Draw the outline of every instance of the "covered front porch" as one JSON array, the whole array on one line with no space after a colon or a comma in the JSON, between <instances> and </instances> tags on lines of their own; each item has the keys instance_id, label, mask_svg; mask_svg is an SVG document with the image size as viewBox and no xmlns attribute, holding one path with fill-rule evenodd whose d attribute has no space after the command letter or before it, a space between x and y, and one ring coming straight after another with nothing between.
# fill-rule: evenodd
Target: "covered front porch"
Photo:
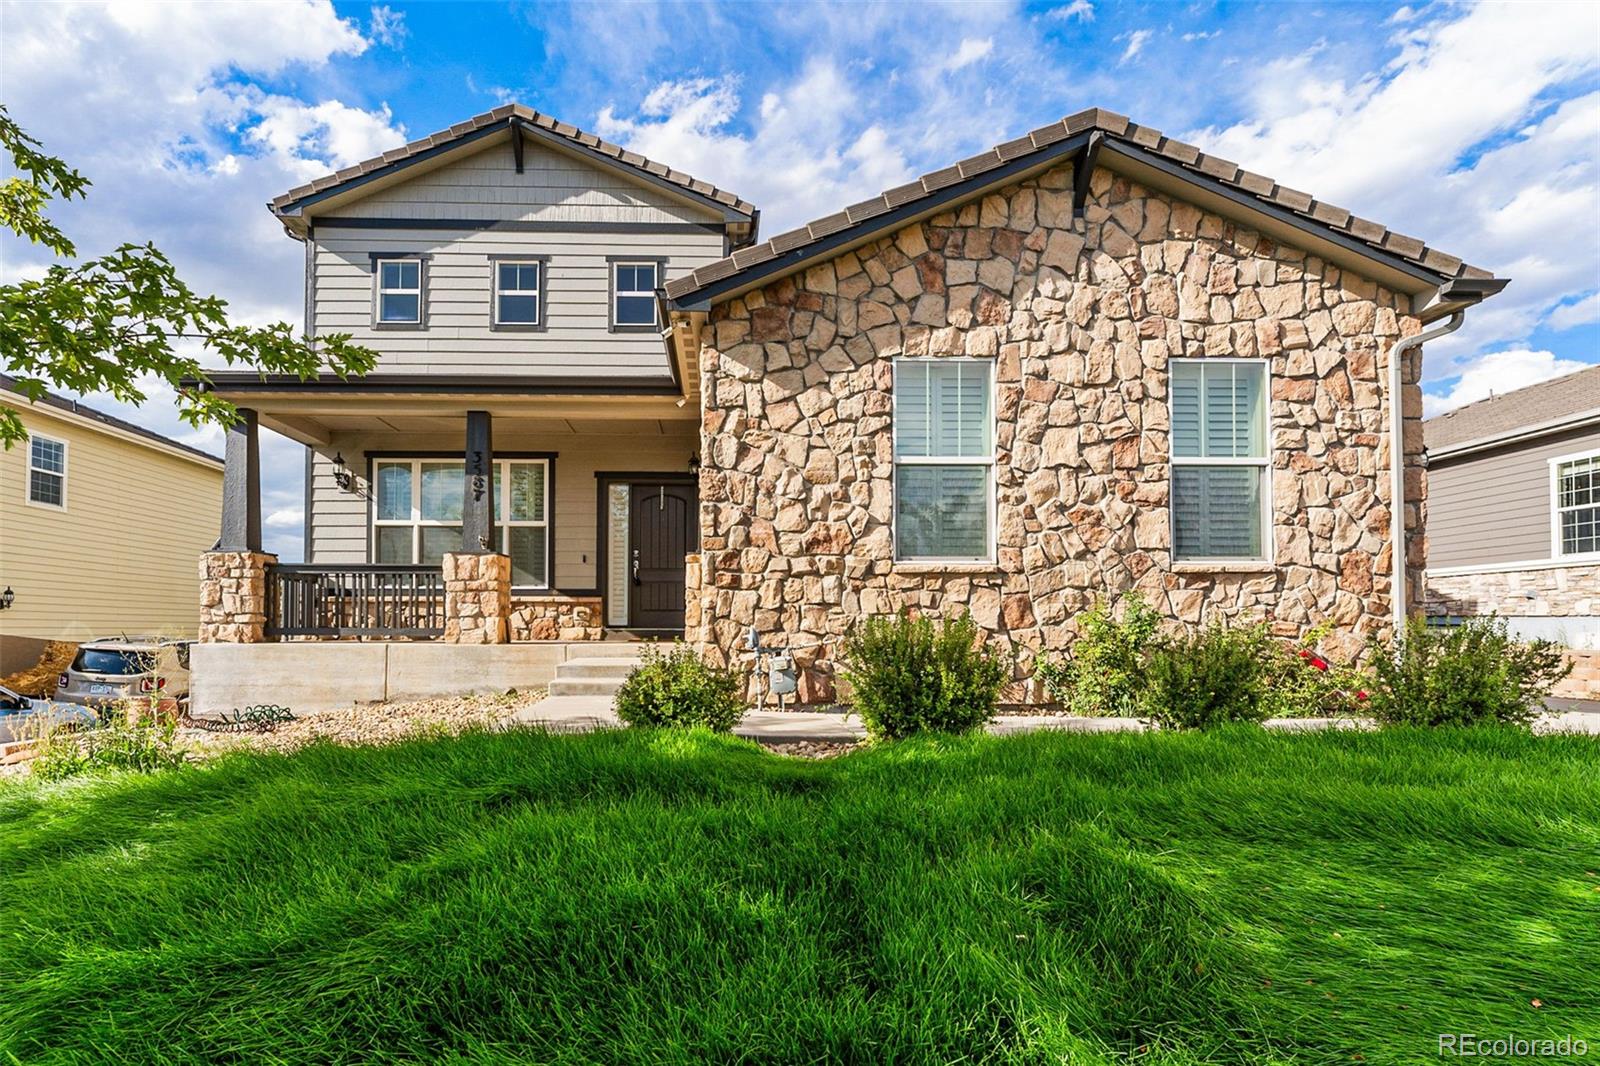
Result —
<instances>
[{"instance_id":1,"label":"covered front porch","mask_svg":"<svg viewBox=\"0 0 1600 1066\"><path fill-rule=\"evenodd\" d=\"M309 390L284 382L274 391L233 386L228 392L241 413L227 437L222 537L203 563L201 641L241 643L320 640L503 643L673 637L683 633L690 562L697 550L697 413L676 394L627 385L587 394L551 394L550 389L470 393L423 389L375 392L328 382ZM259 433L266 427L306 444L304 562L284 562L263 551Z\"/></svg>"}]
</instances>

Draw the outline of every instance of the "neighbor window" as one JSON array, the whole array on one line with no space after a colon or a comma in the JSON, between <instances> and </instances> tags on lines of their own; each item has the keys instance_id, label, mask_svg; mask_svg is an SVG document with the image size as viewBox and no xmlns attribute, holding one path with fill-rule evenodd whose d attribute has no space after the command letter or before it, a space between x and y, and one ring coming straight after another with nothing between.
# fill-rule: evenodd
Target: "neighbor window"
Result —
<instances>
[{"instance_id":1,"label":"neighbor window","mask_svg":"<svg viewBox=\"0 0 1600 1066\"><path fill-rule=\"evenodd\" d=\"M439 565L445 553L461 551L465 474L462 460L381 459L374 464L374 519L372 557L375 563ZM495 521L500 550L512 557L512 586L527 588L548 587L547 553L549 502L549 461L541 460L497 460L494 464Z\"/></svg>"},{"instance_id":2,"label":"neighbor window","mask_svg":"<svg viewBox=\"0 0 1600 1066\"><path fill-rule=\"evenodd\" d=\"M422 260L414 259L378 259L375 263L377 279L377 324L420 324L422 308Z\"/></svg>"},{"instance_id":3,"label":"neighbor window","mask_svg":"<svg viewBox=\"0 0 1600 1066\"><path fill-rule=\"evenodd\" d=\"M495 264L495 324L503 326L537 326L542 323L543 306L542 263L538 261L515 262L501 261Z\"/></svg>"},{"instance_id":4,"label":"neighbor window","mask_svg":"<svg viewBox=\"0 0 1600 1066\"><path fill-rule=\"evenodd\" d=\"M1264 361L1220 359L1170 361L1171 509L1176 560L1265 560L1266 510L1270 500L1268 485L1267 371Z\"/></svg>"},{"instance_id":5,"label":"neighbor window","mask_svg":"<svg viewBox=\"0 0 1600 1066\"><path fill-rule=\"evenodd\" d=\"M1600 553L1600 454L1555 461L1555 532L1557 556L1567 556Z\"/></svg>"},{"instance_id":6,"label":"neighbor window","mask_svg":"<svg viewBox=\"0 0 1600 1066\"><path fill-rule=\"evenodd\" d=\"M50 507L64 508L66 496L66 446L63 442L34 435L29 438L28 502Z\"/></svg>"},{"instance_id":7,"label":"neighbor window","mask_svg":"<svg viewBox=\"0 0 1600 1066\"><path fill-rule=\"evenodd\" d=\"M993 365L991 360L955 358L897 359L894 369L894 461L896 557L903 560L984 561L992 558L993 403L992 398Z\"/></svg>"},{"instance_id":8,"label":"neighbor window","mask_svg":"<svg viewBox=\"0 0 1600 1066\"><path fill-rule=\"evenodd\" d=\"M613 277L613 299L612 320L614 326L654 327L657 323L655 290L657 286L658 264L652 261L616 262L612 263Z\"/></svg>"}]
</instances>

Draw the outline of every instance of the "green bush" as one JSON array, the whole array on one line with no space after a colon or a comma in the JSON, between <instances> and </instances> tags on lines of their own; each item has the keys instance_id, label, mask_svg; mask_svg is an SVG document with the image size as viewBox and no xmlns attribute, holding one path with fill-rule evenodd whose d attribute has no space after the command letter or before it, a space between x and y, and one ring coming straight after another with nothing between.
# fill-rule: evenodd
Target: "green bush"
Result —
<instances>
[{"instance_id":1,"label":"green bush","mask_svg":"<svg viewBox=\"0 0 1600 1066\"><path fill-rule=\"evenodd\" d=\"M1402 639L1373 648L1374 683L1369 704L1372 714L1384 723L1433 726L1501 723L1526 726L1542 709L1553 688L1571 670L1559 645L1543 640L1520 642L1509 636L1505 621L1492 616L1472 619L1452 628L1429 628L1421 618L1410 619Z\"/></svg>"},{"instance_id":2,"label":"green bush","mask_svg":"<svg viewBox=\"0 0 1600 1066\"><path fill-rule=\"evenodd\" d=\"M1148 658L1140 703L1144 716L1164 728L1181 729L1207 728L1230 722L1259 722L1269 715L1270 705L1264 697L1269 639L1260 627L1234 629L1216 622L1205 628L1161 643Z\"/></svg>"},{"instance_id":3,"label":"green bush","mask_svg":"<svg viewBox=\"0 0 1600 1066\"><path fill-rule=\"evenodd\" d=\"M643 663L626 678L615 697L615 711L624 723L634 726L706 727L719 732L729 731L741 718L745 710L742 679L732 671L709 664L683 643L676 643L667 654L646 645Z\"/></svg>"},{"instance_id":4,"label":"green bush","mask_svg":"<svg viewBox=\"0 0 1600 1066\"><path fill-rule=\"evenodd\" d=\"M1268 708L1267 717L1303 718L1349 716L1364 712L1371 681L1362 670L1340 665L1320 653L1318 647L1332 626L1326 622L1306 633L1298 643L1264 639L1263 696Z\"/></svg>"},{"instance_id":5,"label":"green bush","mask_svg":"<svg viewBox=\"0 0 1600 1066\"><path fill-rule=\"evenodd\" d=\"M1099 601L1082 616L1080 635L1065 660L1042 654L1034 658L1035 675L1053 700L1077 715L1123 717L1136 715L1144 685L1145 658L1155 644L1161 617L1137 592L1124 597L1121 618L1116 617L1110 604Z\"/></svg>"},{"instance_id":6,"label":"green bush","mask_svg":"<svg viewBox=\"0 0 1600 1066\"><path fill-rule=\"evenodd\" d=\"M851 687L855 711L860 714L869 733L875 737L900 738L923 732L964 733L982 726L994 716L1001 691L1012 674L1012 658L983 641L977 625L966 615L938 623L902 611L898 616L869 618L855 627L843 645L841 678Z\"/></svg>"}]
</instances>

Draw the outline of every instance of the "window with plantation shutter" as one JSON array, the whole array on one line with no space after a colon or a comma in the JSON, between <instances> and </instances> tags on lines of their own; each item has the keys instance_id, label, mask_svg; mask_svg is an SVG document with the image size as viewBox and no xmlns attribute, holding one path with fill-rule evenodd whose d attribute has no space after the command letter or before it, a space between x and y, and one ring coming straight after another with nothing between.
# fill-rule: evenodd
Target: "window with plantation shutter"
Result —
<instances>
[{"instance_id":1,"label":"window with plantation shutter","mask_svg":"<svg viewBox=\"0 0 1600 1066\"><path fill-rule=\"evenodd\" d=\"M1552 461L1555 477L1555 557L1586 556L1600 553L1600 453L1572 458L1563 457Z\"/></svg>"},{"instance_id":2,"label":"window with plantation shutter","mask_svg":"<svg viewBox=\"0 0 1600 1066\"><path fill-rule=\"evenodd\" d=\"M992 361L960 358L916 358L895 361L895 415L894 420L896 557L903 560L982 561L992 558L993 434Z\"/></svg>"},{"instance_id":3,"label":"window with plantation shutter","mask_svg":"<svg viewBox=\"0 0 1600 1066\"><path fill-rule=\"evenodd\" d=\"M1267 436L1267 373L1264 361L1225 359L1179 359L1170 362L1171 505L1175 560L1262 560L1266 558L1266 510L1269 503Z\"/></svg>"}]
</instances>

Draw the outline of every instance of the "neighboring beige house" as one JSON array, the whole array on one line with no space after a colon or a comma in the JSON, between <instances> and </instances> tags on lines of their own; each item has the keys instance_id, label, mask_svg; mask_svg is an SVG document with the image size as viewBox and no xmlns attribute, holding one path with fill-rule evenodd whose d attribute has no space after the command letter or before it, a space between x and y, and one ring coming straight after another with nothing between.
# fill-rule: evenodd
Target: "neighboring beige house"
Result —
<instances>
[{"instance_id":1,"label":"neighboring beige house","mask_svg":"<svg viewBox=\"0 0 1600 1066\"><path fill-rule=\"evenodd\" d=\"M1331 621L1335 648L1351 655L1420 603L1426 482L1421 426L1420 343L1460 326L1463 312L1507 283L1431 247L1105 111L1087 111L760 244L755 208L740 198L520 106L506 106L288 193L271 204L289 235L306 243L308 330L349 332L382 354L377 371L349 382L217 374L216 388L244 411L231 436L222 550L208 557L203 636L220 645L332 637L490 644L680 634L721 660L741 657L748 634L795 654L802 702L829 700L838 642L856 618L899 608L970 613L998 639L1022 649L1064 648L1090 602L1137 588L1172 618L1263 617L1285 636ZM311 446L306 565L283 566L261 552L255 434L263 424ZM405 643L327 649L391 679L448 664L481 687L515 663L569 652L461 649L429 658ZM274 656L300 670L314 655L299 643Z\"/></svg>"},{"instance_id":2,"label":"neighboring beige house","mask_svg":"<svg viewBox=\"0 0 1600 1066\"><path fill-rule=\"evenodd\" d=\"M1577 650L1600 651L1600 370L1598 366L1467 405L1425 422L1430 490L1427 608L1430 614L1446 618L1495 613L1508 619L1513 630L1525 636L1557 640ZM1581 655L1575 675L1588 686L1585 693L1600 697L1600 663Z\"/></svg>"},{"instance_id":3,"label":"neighboring beige house","mask_svg":"<svg viewBox=\"0 0 1600 1066\"><path fill-rule=\"evenodd\" d=\"M10 591L10 606L0 612L0 675L31 665L47 640L76 641L117 634L194 636L198 621L198 583L192 559L216 540L223 466L219 459L73 401L49 394L33 404L15 392L12 379L0 374L0 404L17 411L30 438L0 454L0 592Z\"/></svg>"}]
</instances>

